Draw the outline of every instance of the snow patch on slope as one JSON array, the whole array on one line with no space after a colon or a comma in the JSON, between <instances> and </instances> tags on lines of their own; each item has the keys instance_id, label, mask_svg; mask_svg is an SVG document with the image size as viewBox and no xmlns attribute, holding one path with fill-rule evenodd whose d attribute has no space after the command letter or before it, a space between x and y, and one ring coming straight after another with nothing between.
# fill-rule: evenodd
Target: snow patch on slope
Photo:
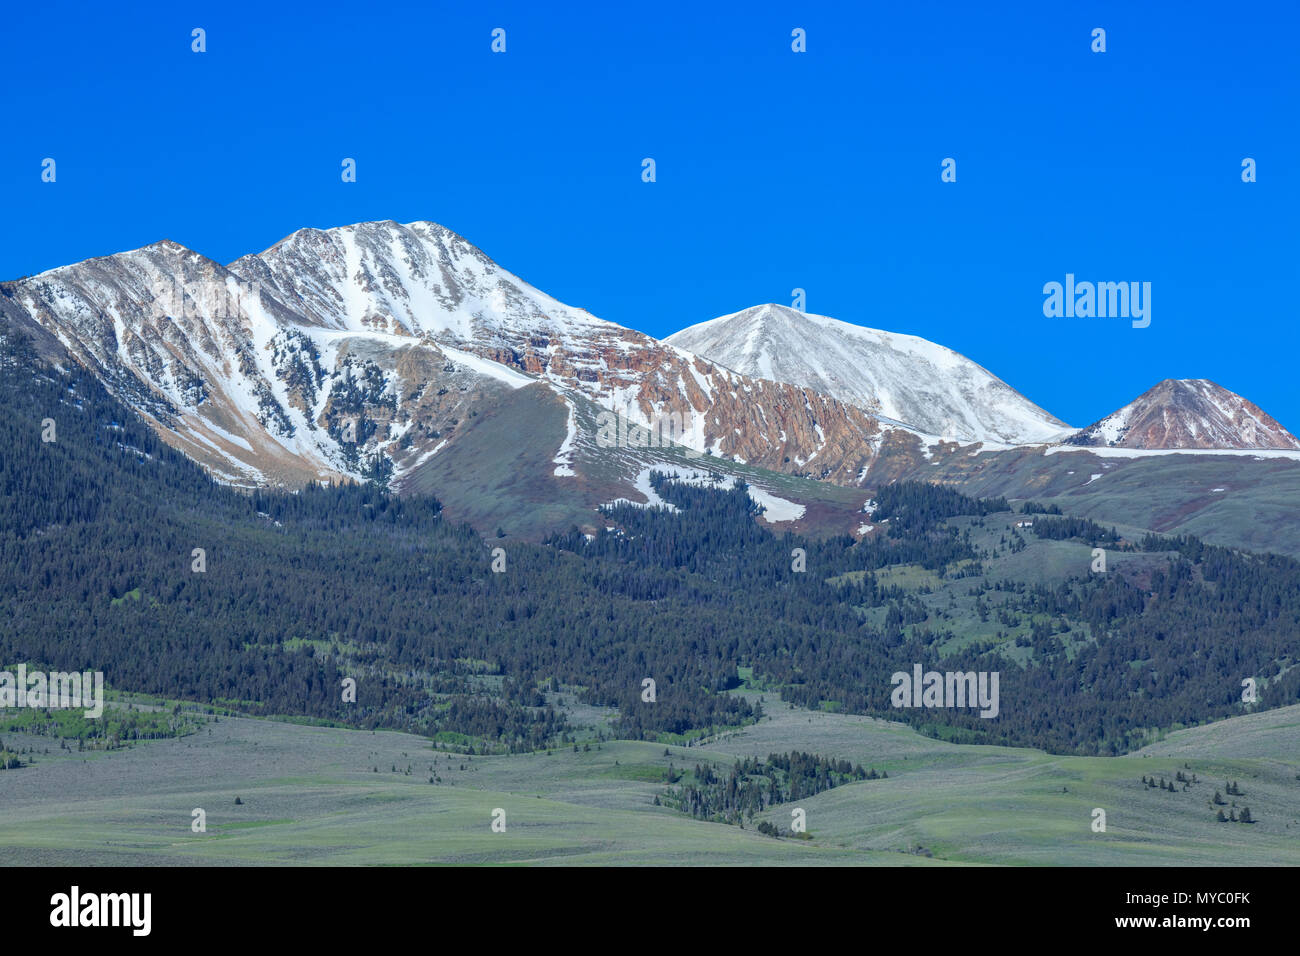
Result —
<instances>
[{"instance_id":1,"label":"snow patch on slope","mask_svg":"<svg viewBox=\"0 0 1300 956\"><path fill-rule=\"evenodd\" d=\"M642 469L636 476L634 487L648 499L646 503L634 502L621 498L608 504L628 503L638 507L663 507L670 511L678 510L676 506L662 499L654 490L650 483L650 474L656 471L664 473L673 481L691 485L728 490L736 487L737 478L733 476L720 476L709 471L685 470L674 464L660 462ZM747 484L747 494L753 502L765 508L762 517L767 523L779 523L798 520L804 516L806 509L804 505L785 499L752 484Z\"/></svg>"},{"instance_id":2,"label":"snow patch on slope","mask_svg":"<svg viewBox=\"0 0 1300 956\"><path fill-rule=\"evenodd\" d=\"M573 401L566 396L562 396L567 408L566 436L552 462L556 467L554 471L554 476L570 477L577 475L572 466L573 462L572 457L578 433L576 419L576 408Z\"/></svg>"}]
</instances>

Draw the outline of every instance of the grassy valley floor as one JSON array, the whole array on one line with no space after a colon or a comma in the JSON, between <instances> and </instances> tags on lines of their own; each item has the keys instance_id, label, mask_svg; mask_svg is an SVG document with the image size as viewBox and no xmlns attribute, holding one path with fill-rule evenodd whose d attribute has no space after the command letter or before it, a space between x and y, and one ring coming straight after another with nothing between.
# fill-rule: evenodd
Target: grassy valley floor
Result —
<instances>
[{"instance_id":1,"label":"grassy valley floor","mask_svg":"<svg viewBox=\"0 0 1300 956\"><path fill-rule=\"evenodd\" d=\"M243 718L204 718L196 733L110 751L66 752L51 738L4 733L9 750L36 749L32 765L0 772L0 863L8 865L382 865L493 864L927 865L963 864L1236 866L1300 864L1300 707L1284 708L1172 733L1138 752L1120 758L1058 757L1032 749L949 745L890 721L792 708L769 697L764 720L692 749L628 741L520 755L481 757L434 750L427 739L399 733L358 731ZM666 791L665 771L711 760L724 775L738 758L793 750L821 754L886 771L888 778L851 783L763 812L744 828L700 821L653 802ZM796 806L805 810L810 840L765 837L754 828L764 818L785 831ZM1218 790L1226 810L1250 806L1254 824L1218 823L1210 800ZM1199 780L1185 792L1144 787L1143 776L1172 780L1180 771ZM191 832L193 809L206 810L207 833ZM1106 832L1092 832L1094 808L1106 812ZM497 809L505 810L505 833L490 829ZM1242 795L1228 796L1227 781L1236 781Z\"/></svg>"}]
</instances>

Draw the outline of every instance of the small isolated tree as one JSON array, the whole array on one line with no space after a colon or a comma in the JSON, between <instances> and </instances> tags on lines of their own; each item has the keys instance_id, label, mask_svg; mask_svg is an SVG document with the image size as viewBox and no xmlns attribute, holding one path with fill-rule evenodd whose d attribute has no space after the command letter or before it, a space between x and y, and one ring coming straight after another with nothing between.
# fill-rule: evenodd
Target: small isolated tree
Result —
<instances>
[{"instance_id":1,"label":"small isolated tree","mask_svg":"<svg viewBox=\"0 0 1300 956\"><path fill-rule=\"evenodd\" d=\"M1217 811L1217 822L1228 822L1227 818L1221 808L1220 810Z\"/></svg>"},{"instance_id":2,"label":"small isolated tree","mask_svg":"<svg viewBox=\"0 0 1300 956\"><path fill-rule=\"evenodd\" d=\"M238 796L237 795L234 801L235 805L242 805L243 803L240 797Z\"/></svg>"},{"instance_id":3,"label":"small isolated tree","mask_svg":"<svg viewBox=\"0 0 1300 956\"><path fill-rule=\"evenodd\" d=\"M1239 819L1240 822L1248 824L1254 823L1254 821L1249 807L1244 807L1241 812Z\"/></svg>"}]
</instances>

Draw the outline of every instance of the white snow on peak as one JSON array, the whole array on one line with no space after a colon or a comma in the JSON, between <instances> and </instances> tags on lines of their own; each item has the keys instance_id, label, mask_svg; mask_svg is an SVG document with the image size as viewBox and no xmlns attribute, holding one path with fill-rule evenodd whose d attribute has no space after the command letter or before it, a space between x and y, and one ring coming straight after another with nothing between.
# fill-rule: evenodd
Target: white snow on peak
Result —
<instances>
[{"instance_id":1,"label":"white snow on peak","mask_svg":"<svg viewBox=\"0 0 1300 956\"><path fill-rule=\"evenodd\" d=\"M279 297L325 327L371 332L376 331L465 342L490 340L493 331L532 332L541 335L576 332L588 328L619 328L580 309L567 306L500 266L464 238L435 223L421 221L405 224L388 221L360 223L323 230L301 229L259 254L245 257L229 265L232 272L248 280L266 282Z\"/></svg>"},{"instance_id":2,"label":"white snow on peak","mask_svg":"<svg viewBox=\"0 0 1300 956\"><path fill-rule=\"evenodd\" d=\"M1092 446L1145 448L1149 449L1198 448L1272 449L1300 450L1300 441L1261 409L1241 396L1205 379L1165 379L1133 401L1078 433L1071 442Z\"/></svg>"},{"instance_id":3,"label":"white snow on peak","mask_svg":"<svg viewBox=\"0 0 1300 956\"><path fill-rule=\"evenodd\" d=\"M768 303L701 323L667 337L669 342L743 374L810 388L921 432L967 441L991 440L1011 444L1040 443L1059 439L1074 431L977 364L950 349L919 337L873 329Z\"/></svg>"}]
</instances>

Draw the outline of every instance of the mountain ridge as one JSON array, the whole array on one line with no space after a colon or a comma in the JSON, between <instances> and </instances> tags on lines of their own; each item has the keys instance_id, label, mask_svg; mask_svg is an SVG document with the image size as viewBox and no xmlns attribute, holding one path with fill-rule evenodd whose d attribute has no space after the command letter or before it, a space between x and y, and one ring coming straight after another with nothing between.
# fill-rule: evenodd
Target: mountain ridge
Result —
<instances>
[{"instance_id":1,"label":"mountain ridge","mask_svg":"<svg viewBox=\"0 0 1300 956\"><path fill-rule=\"evenodd\" d=\"M169 238L0 284L0 313L29 332L46 357L71 356L144 417L161 436L227 483L247 487L370 479L412 489L432 487L417 476L484 419L503 432L489 439L510 446L522 439L508 432L533 415L477 418L513 391L531 386L553 392L555 401L522 391L512 408L539 402L569 416L568 432L559 424L557 447L529 459L551 462L552 478L586 490L593 506L623 495L650 463L634 436L668 423L672 444L705 455L699 465L755 468L855 487L934 469L951 452L968 457L1052 446L1080 435L960 353L919 337L866 328L768 303L719 317L659 340L556 300L518 277L454 231L424 219L405 225L387 220L321 229L306 227L226 266ZM572 415L578 398L626 420L635 445L615 456L626 473L614 477L611 452L592 441L597 415ZM826 336L849 351L818 364L817 347L799 376L761 361L794 355ZM736 358L686 347L697 337L725 338L731 329ZM1261 434L1289 434L1255 406L1234 396ZM1260 447L1234 439L1221 421L1215 434L1230 450ZM558 487L547 483L530 493L546 498Z\"/></svg>"}]
</instances>

